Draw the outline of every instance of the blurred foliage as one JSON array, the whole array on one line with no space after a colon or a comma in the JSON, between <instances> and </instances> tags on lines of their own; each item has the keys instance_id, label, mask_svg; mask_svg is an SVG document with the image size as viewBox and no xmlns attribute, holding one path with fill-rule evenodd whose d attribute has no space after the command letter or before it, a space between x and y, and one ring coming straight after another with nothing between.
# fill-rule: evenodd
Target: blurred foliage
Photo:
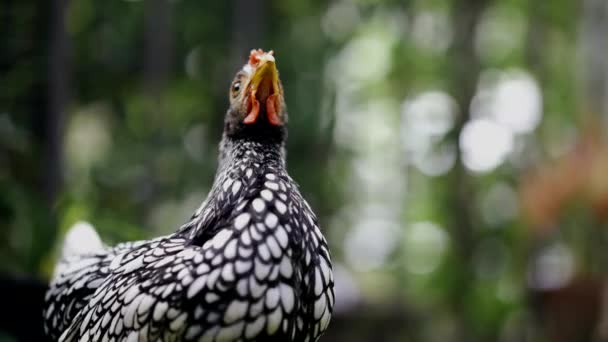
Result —
<instances>
[{"instance_id":1,"label":"blurred foliage","mask_svg":"<svg viewBox=\"0 0 608 342\"><path fill-rule=\"evenodd\" d=\"M32 1L5 0L0 7L0 85L0 271L50 277L64 230L80 219L92 222L108 244L172 233L201 203L212 183L229 82L252 48L274 49L290 112L288 168L319 217L335 257L338 307L327 341L583 341L608 336L608 305L601 305L606 267L608 188L606 121L608 117L608 65L605 61L608 6L603 0L572 1L478 0L421 1L365 0L301 1L269 0L194 1L190 0Z\"/></svg>"}]
</instances>

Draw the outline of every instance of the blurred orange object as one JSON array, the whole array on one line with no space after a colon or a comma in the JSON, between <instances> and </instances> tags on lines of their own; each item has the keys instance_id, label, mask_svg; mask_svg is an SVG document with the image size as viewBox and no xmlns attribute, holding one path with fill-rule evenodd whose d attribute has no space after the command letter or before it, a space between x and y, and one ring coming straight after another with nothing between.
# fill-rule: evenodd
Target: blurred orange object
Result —
<instances>
[{"instance_id":1,"label":"blurred orange object","mask_svg":"<svg viewBox=\"0 0 608 342\"><path fill-rule=\"evenodd\" d=\"M526 219L531 223L536 234L543 235L549 233L560 218L560 213L567 204L577 200L586 201L601 221L608 220L608 138L600 132L599 125L595 125L583 133L580 139L569 152L554 162L547 165L541 166L524 176L520 188L521 204Z\"/></svg>"}]
</instances>

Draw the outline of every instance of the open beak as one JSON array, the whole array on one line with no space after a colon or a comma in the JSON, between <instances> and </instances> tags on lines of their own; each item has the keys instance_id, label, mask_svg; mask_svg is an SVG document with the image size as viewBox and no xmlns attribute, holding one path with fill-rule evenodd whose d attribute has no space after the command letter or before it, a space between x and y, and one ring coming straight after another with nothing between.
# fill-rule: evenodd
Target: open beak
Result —
<instances>
[{"instance_id":1,"label":"open beak","mask_svg":"<svg viewBox=\"0 0 608 342\"><path fill-rule=\"evenodd\" d=\"M265 53L260 50L253 50L251 53L249 63L253 70L253 74L249 84L249 95L247 99L248 103L247 107L248 113L243 122L246 124L253 124L257 122L260 112L260 106L264 105L266 109L266 113L269 123L273 125L282 125L278 112L280 101L279 77L272 51Z\"/></svg>"}]
</instances>

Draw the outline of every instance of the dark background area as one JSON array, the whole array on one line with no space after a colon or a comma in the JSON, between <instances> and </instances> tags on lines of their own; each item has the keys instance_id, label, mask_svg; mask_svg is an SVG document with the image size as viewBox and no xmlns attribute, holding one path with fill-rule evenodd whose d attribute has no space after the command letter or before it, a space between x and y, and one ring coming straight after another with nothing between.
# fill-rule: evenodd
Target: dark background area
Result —
<instances>
[{"instance_id":1,"label":"dark background area","mask_svg":"<svg viewBox=\"0 0 608 342\"><path fill-rule=\"evenodd\" d=\"M524 0L335 0L331 1L263 0L199 1L189 0L3 0L0 6L0 278L0 341L37 340L40 333L39 299L52 272L64 232L78 220L91 221L107 244L171 233L201 204L212 182L230 80L253 48L274 49L289 111L288 169L317 214L332 251L336 276L336 312L324 341L608 341L607 226L608 206L608 2L601 0L528 1Z\"/></svg>"}]
</instances>

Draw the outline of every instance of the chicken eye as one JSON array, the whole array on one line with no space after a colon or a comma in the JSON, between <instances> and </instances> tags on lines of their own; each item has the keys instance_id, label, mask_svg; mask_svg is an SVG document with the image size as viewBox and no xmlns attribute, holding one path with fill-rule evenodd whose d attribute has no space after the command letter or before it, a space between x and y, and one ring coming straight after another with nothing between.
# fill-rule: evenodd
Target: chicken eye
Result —
<instances>
[{"instance_id":1,"label":"chicken eye","mask_svg":"<svg viewBox=\"0 0 608 342\"><path fill-rule=\"evenodd\" d=\"M232 86L232 88L233 94L239 93L237 92L239 91L241 87L241 83L240 82L235 82Z\"/></svg>"}]
</instances>

